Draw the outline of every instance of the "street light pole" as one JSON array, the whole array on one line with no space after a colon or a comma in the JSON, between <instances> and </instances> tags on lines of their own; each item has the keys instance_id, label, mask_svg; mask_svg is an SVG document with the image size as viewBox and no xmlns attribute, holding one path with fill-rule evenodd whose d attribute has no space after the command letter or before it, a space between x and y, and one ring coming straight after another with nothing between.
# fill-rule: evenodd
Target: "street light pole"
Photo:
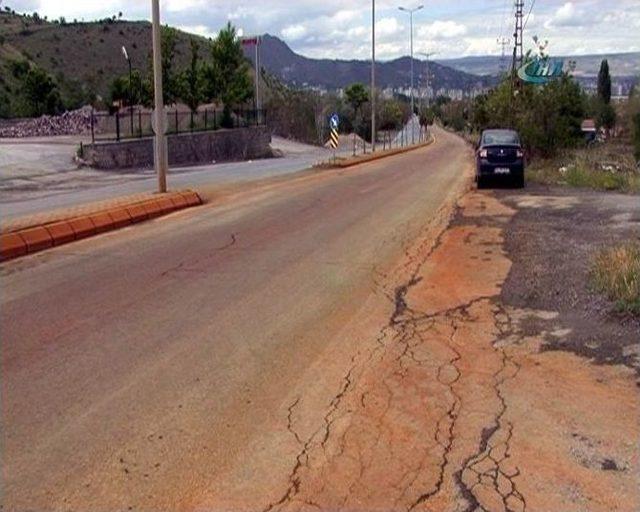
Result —
<instances>
[{"instance_id":1,"label":"street light pole","mask_svg":"<svg viewBox=\"0 0 640 512\"><path fill-rule=\"evenodd\" d=\"M122 51L124 56L128 63L129 73L129 98L130 120L130 127L131 135L133 135L133 94L132 71L132 64L129 56L125 46L123 44Z\"/></svg>"},{"instance_id":2,"label":"street light pole","mask_svg":"<svg viewBox=\"0 0 640 512\"><path fill-rule=\"evenodd\" d=\"M421 10L424 6L420 5L414 8L409 8L399 7L399 10L409 13L410 17L410 52L411 86L410 92L411 114L412 142L413 144L415 141L414 137L415 135L415 130L414 123L415 125L414 98L414 75L413 42L413 16L414 12Z\"/></svg>"},{"instance_id":3,"label":"street light pole","mask_svg":"<svg viewBox=\"0 0 640 512\"><path fill-rule=\"evenodd\" d=\"M161 40L159 0L152 0L152 32L153 54L154 94L154 108L155 129L154 160L155 168L158 178L158 190L161 194L167 191L166 177L168 164L168 158L166 146L166 132L163 98Z\"/></svg>"},{"instance_id":4,"label":"street light pole","mask_svg":"<svg viewBox=\"0 0 640 512\"><path fill-rule=\"evenodd\" d=\"M259 93L260 95L259 84L260 65L259 58L259 49L260 37L256 35L255 54L255 76L256 84L255 82L256 96L256 111L260 110L260 98ZM257 111L256 114L257 117Z\"/></svg>"},{"instance_id":5,"label":"street light pole","mask_svg":"<svg viewBox=\"0 0 640 512\"><path fill-rule=\"evenodd\" d=\"M371 140L372 152L375 152L376 148L376 104L375 81L375 0L372 0L372 52L371 75L371 110L372 108L371 117Z\"/></svg>"}]
</instances>

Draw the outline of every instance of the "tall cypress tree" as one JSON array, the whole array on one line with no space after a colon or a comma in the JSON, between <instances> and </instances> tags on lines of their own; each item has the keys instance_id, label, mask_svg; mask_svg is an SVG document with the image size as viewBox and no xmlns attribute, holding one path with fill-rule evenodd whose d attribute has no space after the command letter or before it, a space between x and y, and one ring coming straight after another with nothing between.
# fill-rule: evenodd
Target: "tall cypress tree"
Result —
<instances>
[{"instance_id":1,"label":"tall cypress tree","mask_svg":"<svg viewBox=\"0 0 640 512\"><path fill-rule=\"evenodd\" d=\"M602 60L598 76L597 91L598 96L602 101L603 103L608 104L610 103L611 95L611 77L610 75L608 62L605 58L604 60Z\"/></svg>"}]
</instances>

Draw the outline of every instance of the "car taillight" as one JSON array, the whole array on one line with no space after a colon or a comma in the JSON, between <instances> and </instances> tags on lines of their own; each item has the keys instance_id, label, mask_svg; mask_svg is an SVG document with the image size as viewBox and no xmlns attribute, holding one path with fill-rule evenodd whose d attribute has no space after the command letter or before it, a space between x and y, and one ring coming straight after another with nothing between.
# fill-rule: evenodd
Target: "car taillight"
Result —
<instances>
[{"instance_id":1,"label":"car taillight","mask_svg":"<svg viewBox=\"0 0 640 512\"><path fill-rule=\"evenodd\" d=\"M518 158L522 158L524 157L524 153L523 150L519 149L516 151L516 155Z\"/></svg>"},{"instance_id":2,"label":"car taillight","mask_svg":"<svg viewBox=\"0 0 640 512\"><path fill-rule=\"evenodd\" d=\"M479 156L482 158L487 158L488 154L488 151L485 149L483 149L479 151Z\"/></svg>"}]
</instances>

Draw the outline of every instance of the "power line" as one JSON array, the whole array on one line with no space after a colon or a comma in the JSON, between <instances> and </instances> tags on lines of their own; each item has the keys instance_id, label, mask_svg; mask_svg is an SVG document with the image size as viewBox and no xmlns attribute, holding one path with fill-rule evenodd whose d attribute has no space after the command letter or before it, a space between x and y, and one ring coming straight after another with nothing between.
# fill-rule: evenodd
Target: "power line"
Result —
<instances>
[{"instance_id":1,"label":"power line","mask_svg":"<svg viewBox=\"0 0 640 512\"><path fill-rule=\"evenodd\" d=\"M527 15L523 26L523 30L526 29L527 24L530 16L531 14L536 1L537 0L532 0L532 2L529 10Z\"/></svg>"}]
</instances>

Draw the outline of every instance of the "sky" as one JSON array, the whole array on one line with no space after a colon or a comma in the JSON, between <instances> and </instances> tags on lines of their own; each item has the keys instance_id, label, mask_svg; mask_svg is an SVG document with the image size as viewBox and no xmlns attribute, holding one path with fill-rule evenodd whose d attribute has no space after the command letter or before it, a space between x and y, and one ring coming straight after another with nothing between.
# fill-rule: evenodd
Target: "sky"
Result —
<instances>
[{"instance_id":1,"label":"sky","mask_svg":"<svg viewBox=\"0 0 640 512\"><path fill-rule=\"evenodd\" d=\"M245 34L270 33L286 41L293 50L308 57L325 58L368 59L371 53L371 0L160 0L162 22L199 35L212 36L229 20ZM524 39L525 48L534 48L533 35L549 42L547 51L552 55L572 55L640 51L640 0L525 0L525 16L527 20ZM475 55L499 55L501 51L498 39L511 39L514 25L513 8L514 0L423 0L424 8L414 14L414 52L435 53L435 60ZM7 5L19 12L37 12L50 18L64 17L86 21L122 13L124 20L150 19L151 0L0 0L2 8ZM420 0L376 0L376 53L382 61L409 54L410 40L409 15L399 10L399 6L410 8L420 6Z\"/></svg>"}]
</instances>

